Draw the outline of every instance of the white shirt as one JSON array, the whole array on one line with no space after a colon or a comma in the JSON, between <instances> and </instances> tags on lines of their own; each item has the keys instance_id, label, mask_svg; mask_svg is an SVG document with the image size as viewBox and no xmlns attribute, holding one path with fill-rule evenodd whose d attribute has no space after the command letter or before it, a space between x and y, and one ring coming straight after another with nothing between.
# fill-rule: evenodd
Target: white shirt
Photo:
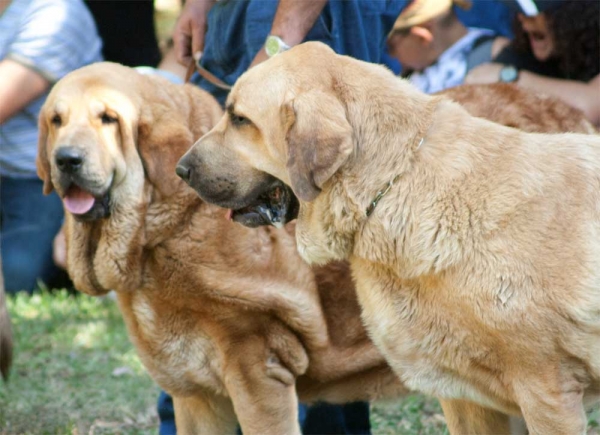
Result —
<instances>
[{"instance_id":1,"label":"white shirt","mask_svg":"<svg viewBox=\"0 0 600 435\"><path fill-rule=\"evenodd\" d=\"M416 87L426 93L433 93L462 84L467 73L467 57L477 40L484 36L490 36L495 35L491 30L476 28L469 28L467 34L460 39L443 53L436 62L420 72L413 72L408 79Z\"/></svg>"}]
</instances>

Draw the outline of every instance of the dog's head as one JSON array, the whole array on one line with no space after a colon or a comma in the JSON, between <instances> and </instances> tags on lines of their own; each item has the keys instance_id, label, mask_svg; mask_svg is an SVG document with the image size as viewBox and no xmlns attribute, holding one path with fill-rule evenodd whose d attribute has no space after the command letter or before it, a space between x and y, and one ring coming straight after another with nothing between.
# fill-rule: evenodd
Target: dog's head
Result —
<instances>
[{"instance_id":1,"label":"dog's head","mask_svg":"<svg viewBox=\"0 0 600 435\"><path fill-rule=\"evenodd\" d=\"M295 218L298 213L297 197L304 206L317 198L324 186L349 157L353 149L353 133L346 117L346 110L335 88L335 78L329 72L329 67L340 59L330 48L320 43L305 43L251 69L238 80L227 101L225 114L211 132L199 140L178 164L178 173L207 201L232 210L233 219L249 226L284 223Z\"/></svg>"},{"instance_id":2,"label":"dog's head","mask_svg":"<svg viewBox=\"0 0 600 435\"><path fill-rule=\"evenodd\" d=\"M189 207L193 206L195 195L175 173L176 163L198 137L207 132L222 114L217 102L206 93L190 85L177 86L160 77L142 75L133 69L112 63L99 63L85 67L66 76L55 85L42 108L39 119L40 134L37 164L38 174L44 182L44 193L56 190L63 201L66 212L66 221L69 271L78 289L95 294L118 287L114 278L102 277L102 273L96 266L107 261L95 261L97 255L115 257L115 261L125 261L144 244L167 226ZM105 249L102 237L118 237L124 242ZM144 240L133 240L136 234L144 234ZM116 245L122 246L122 252L117 252ZM120 274L127 278L131 274Z\"/></svg>"},{"instance_id":3,"label":"dog's head","mask_svg":"<svg viewBox=\"0 0 600 435\"><path fill-rule=\"evenodd\" d=\"M115 194L139 195L140 182L132 183L132 166L141 165L147 179L164 194L168 195L178 188L179 180L172 176L178 157L184 153L195 139L184 121L177 119L178 113L158 100L148 96L149 88L161 85L129 68L111 63L99 63L78 70L66 76L55 85L42 108L39 119L38 175L44 182L44 193L48 193L55 189L63 201L66 210L78 220L93 221L108 217L115 202Z\"/></svg>"}]
</instances>

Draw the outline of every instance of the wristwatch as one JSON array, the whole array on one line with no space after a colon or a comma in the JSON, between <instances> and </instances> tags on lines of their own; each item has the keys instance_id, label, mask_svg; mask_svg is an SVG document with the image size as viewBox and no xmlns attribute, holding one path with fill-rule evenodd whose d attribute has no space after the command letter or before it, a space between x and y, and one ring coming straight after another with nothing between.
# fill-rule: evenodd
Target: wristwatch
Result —
<instances>
[{"instance_id":1,"label":"wristwatch","mask_svg":"<svg viewBox=\"0 0 600 435\"><path fill-rule=\"evenodd\" d=\"M516 82L519 77L519 70L512 65L503 65L499 73L499 81L507 83Z\"/></svg>"},{"instance_id":2,"label":"wristwatch","mask_svg":"<svg viewBox=\"0 0 600 435\"><path fill-rule=\"evenodd\" d=\"M285 51L292 48L284 42L280 37L273 35L269 35L266 39L264 47L266 53L269 58L273 57L275 55Z\"/></svg>"}]
</instances>

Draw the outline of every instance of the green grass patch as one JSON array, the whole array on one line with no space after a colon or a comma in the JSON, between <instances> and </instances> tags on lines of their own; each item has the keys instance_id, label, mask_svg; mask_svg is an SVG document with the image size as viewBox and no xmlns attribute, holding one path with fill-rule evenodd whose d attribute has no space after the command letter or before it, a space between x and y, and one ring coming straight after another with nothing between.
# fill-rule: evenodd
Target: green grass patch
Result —
<instances>
[{"instance_id":1,"label":"green grass patch","mask_svg":"<svg viewBox=\"0 0 600 435\"><path fill-rule=\"evenodd\" d=\"M84 295L73 296L64 291L44 292L31 296L21 294L8 299L15 340L15 359L8 384L0 386L0 428L6 434L52 434L95 433L128 434L157 433L158 422L155 409L155 405L159 390L145 371L128 339L122 319L115 302L108 298L94 298Z\"/></svg>"},{"instance_id":2,"label":"green grass patch","mask_svg":"<svg viewBox=\"0 0 600 435\"><path fill-rule=\"evenodd\" d=\"M158 422L155 407L159 390L145 371L128 339L124 324L115 302L109 298L93 298L82 294L75 296L64 291L44 292L31 296L21 294L7 299L15 338L15 360L8 385L0 385L0 434L157 434ZM448 433L439 403L434 399L415 394L398 401L375 403L372 407L371 418L374 435L439 435ZM590 424L589 434L600 435L600 409L596 408L589 414Z\"/></svg>"}]
</instances>

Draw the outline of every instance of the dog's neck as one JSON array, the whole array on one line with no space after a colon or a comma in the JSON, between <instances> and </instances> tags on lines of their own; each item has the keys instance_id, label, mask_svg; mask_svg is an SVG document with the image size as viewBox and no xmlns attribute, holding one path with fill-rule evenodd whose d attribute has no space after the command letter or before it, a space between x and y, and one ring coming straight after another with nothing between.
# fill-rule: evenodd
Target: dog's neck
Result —
<instances>
[{"instance_id":1,"label":"dog's neck","mask_svg":"<svg viewBox=\"0 0 600 435\"><path fill-rule=\"evenodd\" d=\"M355 256L387 264L399 264L398 270L406 271L410 275L419 275L439 266L433 254L424 258L415 247L426 232L428 223L421 221L421 216L414 214L421 206L421 193L433 198L435 194L435 185L420 185L423 171L428 171L431 161L447 153L462 154L461 144L446 144L446 135L448 128L460 128L460 123L465 121L463 113L458 109L457 119L452 118L457 110L445 111L445 106L452 103L447 100L422 94L402 80L384 92L363 89L364 94L358 96L355 102L347 101L348 118L355 133L355 152L351 159L333 178L323 201L328 207L318 207L327 231L329 252L336 252L336 258L351 258ZM369 217L366 212L378 196L380 197ZM373 101L371 95L383 95L381 100ZM376 119L382 121L364 123L364 119ZM389 185L389 189L383 197L378 193L386 190Z\"/></svg>"},{"instance_id":2,"label":"dog's neck","mask_svg":"<svg viewBox=\"0 0 600 435\"><path fill-rule=\"evenodd\" d=\"M439 98L428 96L418 91L406 81L401 79L390 81L388 77L382 77L381 80L371 79L369 87L363 87L352 93L353 98L346 101L347 117L355 136L354 152L349 162L342 169L343 176L361 180L347 188L347 192L357 203L361 204L366 218L366 211L381 191L411 169L416 154L426 141L426 137L433 120L433 115L439 103ZM365 119L378 121L365 123ZM379 96L374 100L373 95Z\"/></svg>"},{"instance_id":3,"label":"dog's neck","mask_svg":"<svg viewBox=\"0 0 600 435\"><path fill-rule=\"evenodd\" d=\"M418 102L407 102L403 100L408 84L398 80L400 88L396 95L386 92L364 89L359 93L352 92L353 100L345 102L347 109L347 118L354 133L354 151L348 162L329 180L323 192L302 215L300 220L322 228L317 236L301 244L306 251L303 255L314 262L320 263L332 258L345 259L351 255L358 236L368 220L374 218L367 215L367 211L379 195L394 179L398 180L411 172L415 154L423 147L427 146L427 136L438 100L419 93L411 87L407 91L414 94ZM387 194L378 200L385 204L397 186L392 186ZM375 103L369 95L385 95ZM381 120L376 123L364 122L365 118ZM301 229L300 236L305 232Z\"/></svg>"}]
</instances>

